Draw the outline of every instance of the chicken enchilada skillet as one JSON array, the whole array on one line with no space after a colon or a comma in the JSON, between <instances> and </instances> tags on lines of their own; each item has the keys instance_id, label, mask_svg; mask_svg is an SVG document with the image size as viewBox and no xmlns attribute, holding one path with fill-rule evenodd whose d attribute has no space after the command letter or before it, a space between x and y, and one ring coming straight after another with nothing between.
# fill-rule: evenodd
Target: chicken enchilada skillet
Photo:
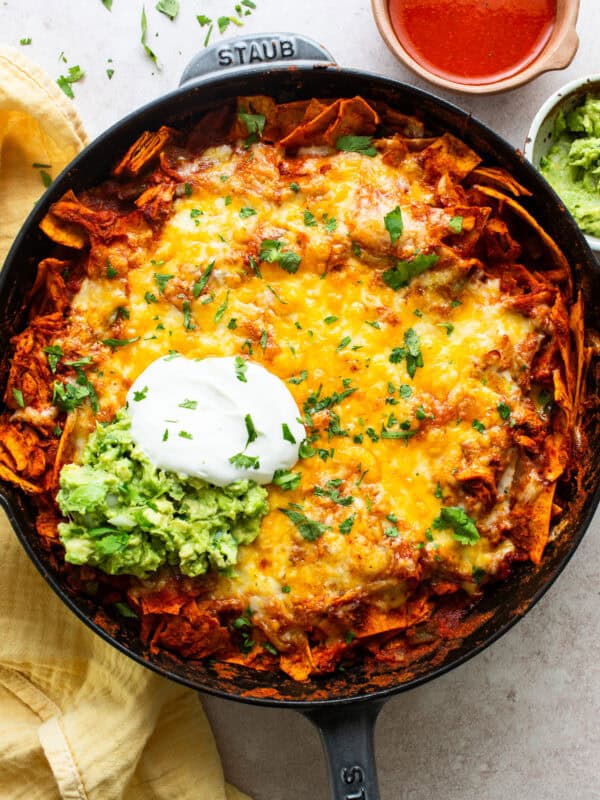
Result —
<instances>
[{"instance_id":1,"label":"chicken enchilada skillet","mask_svg":"<svg viewBox=\"0 0 600 800\"><path fill-rule=\"evenodd\" d=\"M349 672L384 690L446 663L494 621L496 603L508 586L530 592L532 575L554 567L544 550L560 548L574 513L586 514L588 438L581 419L591 400L585 378L594 338L585 338L583 289L574 265L529 209L539 188L443 121L374 91L339 98L329 90L303 100L242 93L181 124L150 126L117 153L109 175L56 196L40 221L37 276L26 301L27 315L8 352L1 460L2 478L15 484L34 501L39 548L70 594L95 608L94 621L111 635L122 627L127 642L186 681L201 673L249 689L249 696L263 696L277 670L289 676L283 696L307 698L343 685ZM277 382L263 400L288 453L266 474L269 453L281 444L246 396L260 368ZM202 447L217 412L242 430L239 448ZM210 405L211 384L194 374L217 361L232 389ZM280 422L274 399L283 391L295 410ZM172 453L205 461L186 472ZM155 425L139 426L146 407Z\"/></svg>"}]
</instances>

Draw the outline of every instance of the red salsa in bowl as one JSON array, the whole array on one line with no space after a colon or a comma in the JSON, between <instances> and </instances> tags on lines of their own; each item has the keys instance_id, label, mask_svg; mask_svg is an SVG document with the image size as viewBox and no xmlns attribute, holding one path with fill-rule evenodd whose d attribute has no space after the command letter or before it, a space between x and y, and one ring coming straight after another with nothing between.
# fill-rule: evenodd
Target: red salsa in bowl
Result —
<instances>
[{"instance_id":1,"label":"red salsa in bowl","mask_svg":"<svg viewBox=\"0 0 600 800\"><path fill-rule=\"evenodd\" d=\"M483 85L508 78L522 71L538 57L550 40L556 22L557 0L439 0L389 0L389 15L394 32L403 48L419 64L433 74L452 82L475 85Z\"/></svg>"}]
</instances>

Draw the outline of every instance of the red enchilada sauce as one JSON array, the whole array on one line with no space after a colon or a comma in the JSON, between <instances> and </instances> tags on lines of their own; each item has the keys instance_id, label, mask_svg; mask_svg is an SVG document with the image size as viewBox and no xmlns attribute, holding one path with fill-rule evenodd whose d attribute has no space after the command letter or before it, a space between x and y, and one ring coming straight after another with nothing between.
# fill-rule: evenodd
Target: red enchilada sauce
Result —
<instances>
[{"instance_id":1,"label":"red enchilada sauce","mask_svg":"<svg viewBox=\"0 0 600 800\"><path fill-rule=\"evenodd\" d=\"M390 0L389 7L391 22L399 41L412 58L432 73L455 82L470 84L484 84L511 76L521 71L535 59L547 44L554 26L556 14L556 0Z\"/></svg>"}]
</instances>

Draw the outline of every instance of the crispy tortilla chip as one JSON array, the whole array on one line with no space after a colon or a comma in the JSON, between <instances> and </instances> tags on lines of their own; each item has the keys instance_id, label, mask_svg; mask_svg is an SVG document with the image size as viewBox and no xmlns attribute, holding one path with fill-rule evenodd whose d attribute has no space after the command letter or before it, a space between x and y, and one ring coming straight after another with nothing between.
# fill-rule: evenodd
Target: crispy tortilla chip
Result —
<instances>
[{"instance_id":1,"label":"crispy tortilla chip","mask_svg":"<svg viewBox=\"0 0 600 800\"><path fill-rule=\"evenodd\" d=\"M173 130L163 125L157 132L144 132L129 149L121 160L113 170L113 175L116 177L126 176L131 177L135 177L153 160L158 157L159 153L171 139L173 135Z\"/></svg>"},{"instance_id":2,"label":"crispy tortilla chip","mask_svg":"<svg viewBox=\"0 0 600 800\"><path fill-rule=\"evenodd\" d=\"M278 140L278 107L274 100L270 97L261 95L253 96L239 97L237 104L237 111L231 135L235 139L246 139L250 132L244 119L241 115L245 114L256 115L262 115L265 119L264 127L261 139L270 143Z\"/></svg>"},{"instance_id":3,"label":"crispy tortilla chip","mask_svg":"<svg viewBox=\"0 0 600 800\"><path fill-rule=\"evenodd\" d=\"M422 121L413 116L404 114L395 109L391 108L387 103L379 101L372 101L371 105L375 108L379 115L382 126L386 129L393 133L397 133L404 137L411 139L423 139L425 132L425 127Z\"/></svg>"},{"instance_id":4,"label":"crispy tortilla chip","mask_svg":"<svg viewBox=\"0 0 600 800\"><path fill-rule=\"evenodd\" d=\"M504 170L499 168L485 167L477 167L471 173L469 177L475 183L490 186L501 191L509 191L515 196L532 196L532 193L518 182L515 178Z\"/></svg>"},{"instance_id":5,"label":"crispy tortilla chip","mask_svg":"<svg viewBox=\"0 0 600 800\"><path fill-rule=\"evenodd\" d=\"M529 540L528 551L531 561L536 565L540 563L543 553L545 547L549 538L550 526L552 515L553 500L556 488L556 483L552 483L544 488L530 507L529 534Z\"/></svg>"},{"instance_id":6,"label":"crispy tortilla chip","mask_svg":"<svg viewBox=\"0 0 600 800\"><path fill-rule=\"evenodd\" d=\"M84 249L89 242L89 237L84 227L76 222L70 222L56 215L51 209L45 216L40 223L40 228L50 239L56 243L73 249L80 250ZM78 199L70 189L62 198L63 202L64 200L74 202Z\"/></svg>"},{"instance_id":7,"label":"crispy tortilla chip","mask_svg":"<svg viewBox=\"0 0 600 800\"><path fill-rule=\"evenodd\" d=\"M495 199L500 203L500 207L507 206L511 211L531 228L535 231L547 250L551 257L554 265L564 272L570 277L570 270L569 265L563 253L554 241L531 215L518 203L514 199L503 193L491 187L478 184L473 187L487 196Z\"/></svg>"},{"instance_id":8,"label":"crispy tortilla chip","mask_svg":"<svg viewBox=\"0 0 600 800\"><path fill-rule=\"evenodd\" d=\"M281 146L291 149L313 145L325 145L334 146L337 139L342 136L353 134L368 135L373 134L379 121L379 117L376 111L360 97L338 100L328 106L309 121L302 124L281 140Z\"/></svg>"},{"instance_id":9,"label":"crispy tortilla chip","mask_svg":"<svg viewBox=\"0 0 600 800\"><path fill-rule=\"evenodd\" d=\"M436 182L441 176L449 176L459 183L481 162L481 158L463 142L447 132L446 133L436 139L422 152L421 156L426 178L431 182Z\"/></svg>"},{"instance_id":10,"label":"crispy tortilla chip","mask_svg":"<svg viewBox=\"0 0 600 800\"><path fill-rule=\"evenodd\" d=\"M306 681L313 670L313 661L311 652L307 638L303 635L301 645L299 642L296 648L288 653L281 653L279 664L281 670L297 681Z\"/></svg>"},{"instance_id":11,"label":"crispy tortilla chip","mask_svg":"<svg viewBox=\"0 0 600 800\"><path fill-rule=\"evenodd\" d=\"M134 203L144 214L149 219L153 221L159 221L167 216L171 212L175 189L175 184L171 183L162 183L149 188L140 195Z\"/></svg>"},{"instance_id":12,"label":"crispy tortilla chip","mask_svg":"<svg viewBox=\"0 0 600 800\"><path fill-rule=\"evenodd\" d=\"M12 484L29 494L40 494L45 491L44 487L35 485L20 476L10 469L0 460L0 479Z\"/></svg>"},{"instance_id":13,"label":"crispy tortilla chip","mask_svg":"<svg viewBox=\"0 0 600 800\"><path fill-rule=\"evenodd\" d=\"M70 266L70 262L52 258L47 258L39 262L35 281L28 296L33 300L31 311L32 315L46 315L55 312L63 313L69 304L70 300L63 275Z\"/></svg>"}]
</instances>

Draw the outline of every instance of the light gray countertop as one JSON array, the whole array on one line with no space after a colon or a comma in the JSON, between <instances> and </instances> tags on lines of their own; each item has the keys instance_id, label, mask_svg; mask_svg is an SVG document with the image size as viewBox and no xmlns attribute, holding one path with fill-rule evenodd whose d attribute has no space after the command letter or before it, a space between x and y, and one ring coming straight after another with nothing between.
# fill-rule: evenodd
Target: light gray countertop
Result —
<instances>
[{"instance_id":1,"label":"light gray countertop","mask_svg":"<svg viewBox=\"0 0 600 800\"><path fill-rule=\"evenodd\" d=\"M391 700L381 714L375 735L383 800L505 800L514 796L528 800L600 799L600 610L600 520L598 516L565 572L534 610L504 637L478 657L436 681ZM20 38L31 37L33 43L22 51L56 77L67 69L58 56L63 50L69 65L80 65L87 77L73 86L76 106L91 137L140 105L175 87L188 60L201 49L204 35L194 17L201 12L212 17L232 13L235 0L181 0L181 13L174 23L154 10L154 0L147 2L149 41L163 65L158 72L139 47L141 0L113 0L112 14L97 0L0 0L0 43L18 46ZM582 44L569 70L546 74L527 86L502 95L475 98L440 91L416 79L394 60L377 33L368 0L256 0L257 7L239 32L288 31L308 34L328 47L340 64L370 70L424 87L464 107L521 148L532 117L546 97L568 80L599 71L600 2L582 0L578 29ZM327 797L325 768L316 734L308 722L293 712L257 708L209 698L203 702L212 722L228 778L259 800L287 800L294 796L323 800ZM107 66L115 69L111 82L106 75Z\"/></svg>"}]
</instances>

